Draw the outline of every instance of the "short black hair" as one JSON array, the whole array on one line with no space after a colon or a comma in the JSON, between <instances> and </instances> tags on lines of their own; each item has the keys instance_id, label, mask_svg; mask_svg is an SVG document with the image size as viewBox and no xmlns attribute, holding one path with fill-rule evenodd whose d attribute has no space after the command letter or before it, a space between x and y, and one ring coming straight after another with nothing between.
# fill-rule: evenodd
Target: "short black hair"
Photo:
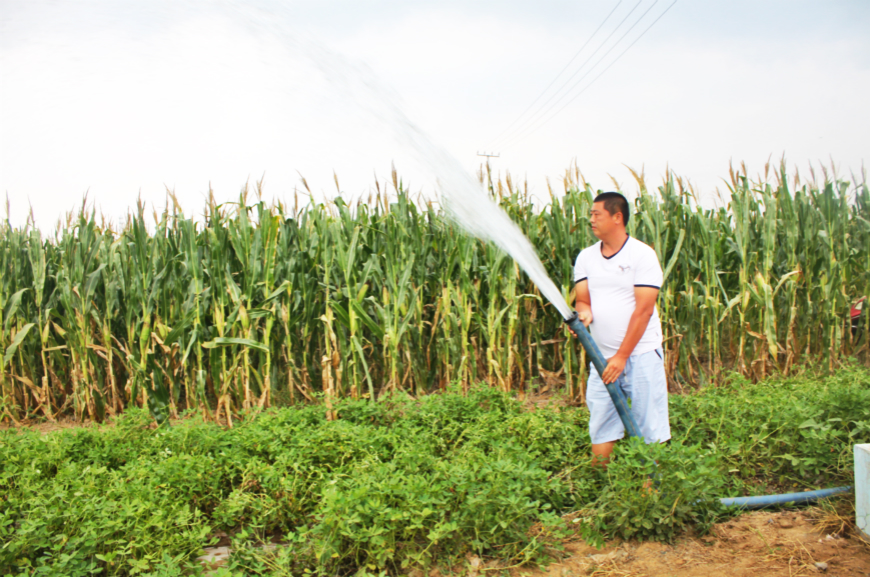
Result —
<instances>
[{"instance_id":1,"label":"short black hair","mask_svg":"<svg viewBox=\"0 0 870 577\"><path fill-rule=\"evenodd\" d=\"M611 216L615 215L616 212L621 212L623 216L623 224L627 226L630 214L628 202L624 196L617 192L604 192L596 196L593 203L604 202L604 207Z\"/></svg>"}]
</instances>

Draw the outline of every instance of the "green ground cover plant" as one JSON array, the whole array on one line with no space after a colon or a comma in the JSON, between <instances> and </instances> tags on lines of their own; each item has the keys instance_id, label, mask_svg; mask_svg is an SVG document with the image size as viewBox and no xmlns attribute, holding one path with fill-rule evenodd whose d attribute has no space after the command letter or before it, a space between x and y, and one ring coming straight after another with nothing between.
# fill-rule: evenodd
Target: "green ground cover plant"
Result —
<instances>
[{"instance_id":1,"label":"green ground cover plant","mask_svg":"<svg viewBox=\"0 0 870 577\"><path fill-rule=\"evenodd\" d=\"M870 370L854 364L825 379L781 379L752 384L737 376L693 394L670 397L674 438L670 445L620 444L607 471L590 466L586 408L555 404L531 409L502 391L482 385L464 394L458 389L414 399L396 395L373 401L346 399L332 406L338 418L328 422L322 403L263 411L225 429L197 415L155 430L145 409L129 410L108 426L42 434L24 429L0 431L0 575L188 575L202 572L195 557L222 532L232 535L235 555L219 575L402 574L413 568L458 563L470 553L508 565L545 561L566 533L575 531L594 543L613 537L669 541L688 529L702 531L723 514L714 498L851 483L851 444L870 440ZM258 543L279 541L276 550L260 549ZM650 476L657 482L652 490L642 488Z\"/></svg>"}]
</instances>

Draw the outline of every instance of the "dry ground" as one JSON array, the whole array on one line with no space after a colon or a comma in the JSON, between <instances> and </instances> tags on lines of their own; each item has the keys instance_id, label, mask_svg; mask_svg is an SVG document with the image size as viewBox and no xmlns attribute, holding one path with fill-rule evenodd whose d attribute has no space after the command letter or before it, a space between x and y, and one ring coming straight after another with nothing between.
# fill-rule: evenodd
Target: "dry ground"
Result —
<instances>
[{"instance_id":1,"label":"dry ground","mask_svg":"<svg viewBox=\"0 0 870 577\"><path fill-rule=\"evenodd\" d=\"M12 424L7 421L0 422L0 431L14 429L27 429L37 431L44 434L60 430L79 428L98 427L98 424L90 422L81 423L70 417L64 417L56 421L44 421L33 423L25 422L19 425Z\"/></svg>"},{"instance_id":2,"label":"dry ground","mask_svg":"<svg viewBox=\"0 0 870 577\"><path fill-rule=\"evenodd\" d=\"M870 545L854 535L847 520L816 508L804 511L748 513L715 526L710 534L701 538L683 537L672 546L658 543L611 543L602 550L597 550L580 541L566 544L566 558L543 569L513 569L511 577L569 577L587 575L602 577L704 577L744 576L749 577L792 577L825 574L833 577L870 576Z\"/></svg>"}]
</instances>

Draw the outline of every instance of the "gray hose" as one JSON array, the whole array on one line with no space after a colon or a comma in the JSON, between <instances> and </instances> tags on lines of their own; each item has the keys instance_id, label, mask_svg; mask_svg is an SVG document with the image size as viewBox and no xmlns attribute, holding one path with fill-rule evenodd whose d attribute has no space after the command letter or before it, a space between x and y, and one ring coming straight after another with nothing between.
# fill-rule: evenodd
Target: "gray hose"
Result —
<instances>
[{"instance_id":1,"label":"gray hose","mask_svg":"<svg viewBox=\"0 0 870 577\"><path fill-rule=\"evenodd\" d=\"M565 321L582 345L598 373L602 375L607 365L606 361L597 345L582 322L579 321L576 311L572 316ZM609 384L604 384L622 421L629 437L643 438L638 426L631 412L626 398L617 381Z\"/></svg>"},{"instance_id":2,"label":"gray hose","mask_svg":"<svg viewBox=\"0 0 870 577\"><path fill-rule=\"evenodd\" d=\"M738 507L742 509L758 509L775 506L780 506L792 503L796 505L807 504L825 498L848 492L852 490L851 486L840 487L803 492L771 495L730 498L721 498L720 501L723 505Z\"/></svg>"}]
</instances>

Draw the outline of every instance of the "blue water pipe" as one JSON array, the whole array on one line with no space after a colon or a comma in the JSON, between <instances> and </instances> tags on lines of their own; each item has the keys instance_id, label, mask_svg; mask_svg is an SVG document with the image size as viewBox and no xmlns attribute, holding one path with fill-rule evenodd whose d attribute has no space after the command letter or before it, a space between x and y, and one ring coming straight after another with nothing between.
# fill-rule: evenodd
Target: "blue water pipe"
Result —
<instances>
[{"instance_id":1,"label":"blue water pipe","mask_svg":"<svg viewBox=\"0 0 870 577\"><path fill-rule=\"evenodd\" d=\"M818 500L849 492L853 489L850 485L840 487L803 492L771 495L729 498L721 498L720 501L724 506L735 506L742 509L759 509L776 506L783 506L789 504L800 505L812 503Z\"/></svg>"},{"instance_id":2,"label":"blue water pipe","mask_svg":"<svg viewBox=\"0 0 870 577\"><path fill-rule=\"evenodd\" d=\"M726 506L734 506L743 509L758 509L775 506L807 504L815 501L851 491L852 486L843 486L834 488L803 492L774 495L728 498L721 498L720 502ZM576 313L564 321L582 345L598 373L602 376L607 364L599 348ZM612 400L629 436L643 438L631 412L626 397L616 381L605 386Z\"/></svg>"},{"instance_id":3,"label":"blue water pipe","mask_svg":"<svg viewBox=\"0 0 870 577\"><path fill-rule=\"evenodd\" d=\"M602 376L607 364L598 346L592 338L589 332L579 319L575 311L565 322L583 347L600 376ZM639 428L630 410L626 397L616 381L605 386L624 425L627 433L631 437L642 438Z\"/></svg>"}]
</instances>

